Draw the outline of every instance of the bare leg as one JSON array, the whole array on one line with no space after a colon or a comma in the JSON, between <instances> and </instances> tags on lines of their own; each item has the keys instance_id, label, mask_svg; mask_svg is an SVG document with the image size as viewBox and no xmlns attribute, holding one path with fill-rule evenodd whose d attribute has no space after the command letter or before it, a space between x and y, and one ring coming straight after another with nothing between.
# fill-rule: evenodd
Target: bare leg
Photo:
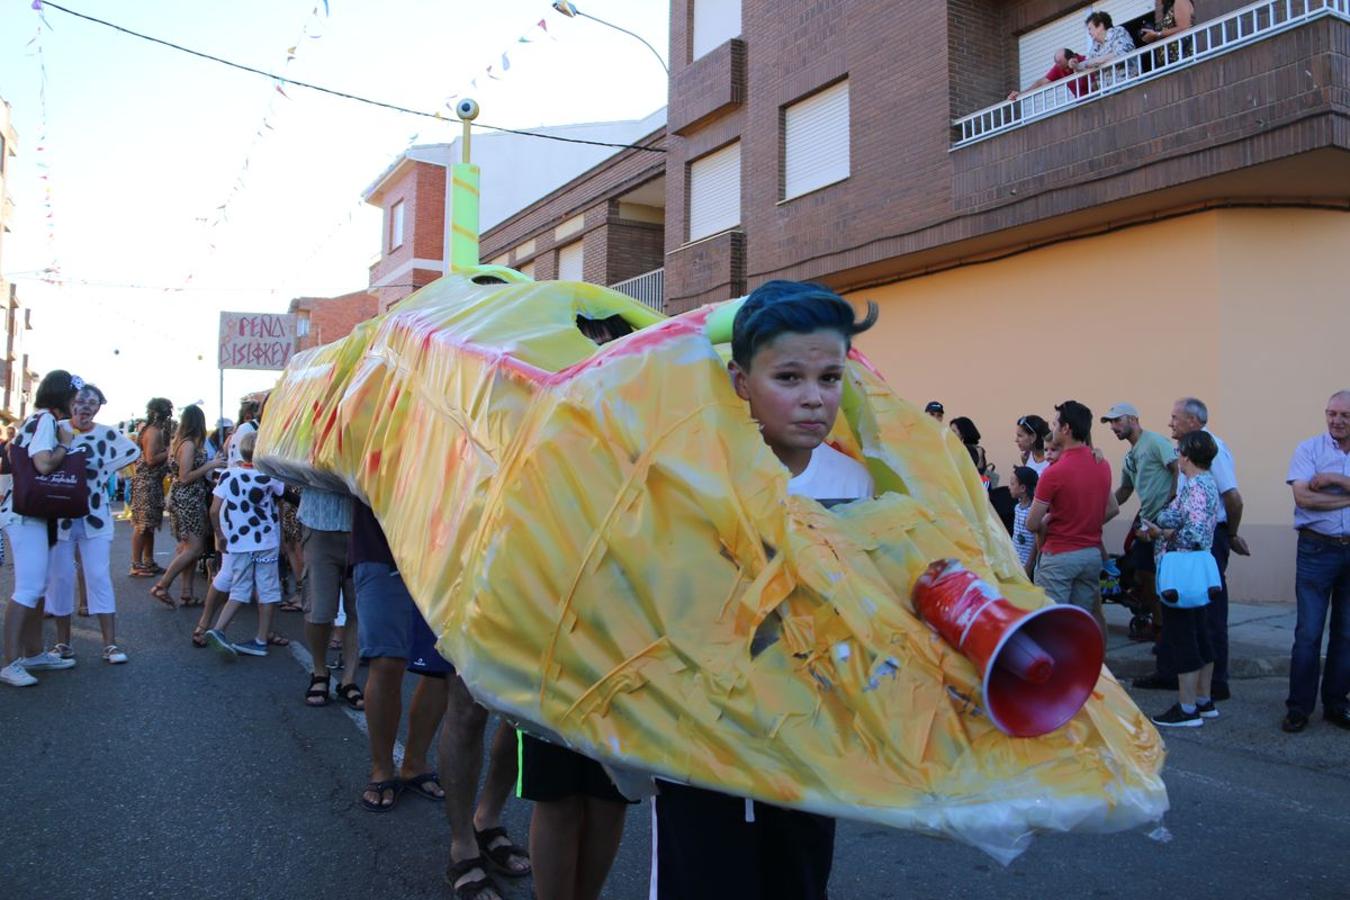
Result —
<instances>
[{"instance_id":1,"label":"bare leg","mask_svg":"<svg viewBox=\"0 0 1350 900\"><path fill-rule=\"evenodd\" d=\"M97 616L105 647L116 643L115 620L115 614L98 614Z\"/></svg>"},{"instance_id":2,"label":"bare leg","mask_svg":"<svg viewBox=\"0 0 1350 900\"><path fill-rule=\"evenodd\" d=\"M197 624L198 628L205 629L209 628L213 615L219 606L221 600L225 595L218 591L212 583L208 588L202 611Z\"/></svg>"},{"instance_id":3,"label":"bare leg","mask_svg":"<svg viewBox=\"0 0 1350 900\"><path fill-rule=\"evenodd\" d=\"M456 675L447 679L448 688L447 713L439 744L439 773L447 795L446 812L451 831L451 864L480 856L475 833L475 798L482 766L483 736L488 712L473 700L462 680Z\"/></svg>"},{"instance_id":4,"label":"bare leg","mask_svg":"<svg viewBox=\"0 0 1350 900\"><path fill-rule=\"evenodd\" d=\"M409 779L429 771L428 758L432 743L446 713L449 678L437 678L419 677L411 702L407 739L404 756L398 777Z\"/></svg>"},{"instance_id":5,"label":"bare leg","mask_svg":"<svg viewBox=\"0 0 1350 900\"><path fill-rule=\"evenodd\" d=\"M156 583L155 587L160 587L167 591L172 585L173 581L181 574L188 571L198 560L204 551L204 536L193 536L188 539L179 543L176 555L165 572Z\"/></svg>"},{"instance_id":6,"label":"bare leg","mask_svg":"<svg viewBox=\"0 0 1350 900\"><path fill-rule=\"evenodd\" d=\"M517 744L515 730L503 723L499 723L493 740L489 757L489 767L474 816L474 825L479 831L499 826L502 809L515 784L517 773ZM522 871L528 871L528 865L522 867Z\"/></svg>"},{"instance_id":7,"label":"bare leg","mask_svg":"<svg viewBox=\"0 0 1350 900\"><path fill-rule=\"evenodd\" d=\"M370 782L390 781L394 776L393 748L402 711L401 689L407 660L396 658L381 657L370 660L369 672L365 688L367 726L371 756ZM372 791L364 795L370 803L380 803L382 798Z\"/></svg>"},{"instance_id":8,"label":"bare leg","mask_svg":"<svg viewBox=\"0 0 1350 900\"><path fill-rule=\"evenodd\" d=\"M1208 663L1199 670L1197 680L1197 696L1212 697L1212 679L1214 667L1214 663Z\"/></svg>"},{"instance_id":9,"label":"bare leg","mask_svg":"<svg viewBox=\"0 0 1350 900\"><path fill-rule=\"evenodd\" d=\"M238 601L232 600L227 600L214 626L215 630L223 632L238 611L244 604Z\"/></svg>"},{"instance_id":10,"label":"bare leg","mask_svg":"<svg viewBox=\"0 0 1350 900\"><path fill-rule=\"evenodd\" d=\"M44 650L42 632L45 608L45 598L40 598L33 612L26 617L23 624L22 641L22 655L28 657L40 655Z\"/></svg>"},{"instance_id":11,"label":"bare leg","mask_svg":"<svg viewBox=\"0 0 1350 900\"><path fill-rule=\"evenodd\" d=\"M30 617L37 617L36 611L20 604L11 599L7 605L4 621L3 654L3 665L7 666L23 655L22 650L23 635L27 628L27 622Z\"/></svg>"},{"instance_id":12,"label":"bare leg","mask_svg":"<svg viewBox=\"0 0 1350 900\"><path fill-rule=\"evenodd\" d=\"M56 616L54 622L57 642L65 644L69 646L71 642L72 631L71 616Z\"/></svg>"},{"instance_id":13,"label":"bare leg","mask_svg":"<svg viewBox=\"0 0 1350 900\"><path fill-rule=\"evenodd\" d=\"M145 540L143 531L139 529L134 529L132 536L132 554L131 558L133 566L140 566L143 562L144 546Z\"/></svg>"},{"instance_id":14,"label":"bare leg","mask_svg":"<svg viewBox=\"0 0 1350 900\"><path fill-rule=\"evenodd\" d=\"M585 813L578 857L575 897L579 900L598 900L619 848L627 812L627 804L591 797L584 797ZM532 864L537 868L537 860L532 856Z\"/></svg>"},{"instance_id":15,"label":"bare leg","mask_svg":"<svg viewBox=\"0 0 1350 900\"><path fill-rule=\"evenodd\" d=\"M355 614L355 605L348 615L342 636L342 655L343 669L341 677L344 684L354 683L359 669L360 659L357 625Z\"/></svg>"},{"instance_id":16,"label":"bare leg","mask_svg":"<svg viewBox=\"0 0 1350 900\"><path fill-rule=\"evenodd\" d=\"M1190 672L1182 673L1178 675L1179 687L1179 698L1182 705L1195 706L1200 670Z\"/></svg>"},{"instance_id":17,"label":"bare leg","mask_svg":"<svg viewBox=\"0 0 1350 900\"><path fill-rule=\"evenodd\" d=\"M265 645L268 641L269 632L274 610L276 604L272 603L261 603L260 601L258 611L258 632L257 639Z\"/></svg>"},{"instance_id":18,"label":"bare leg","mask_svg":"<svg viewBox=\"0 0 1350 900\"><path fill-rule=\"evenodd\" d=\"M537 900L576 900L585 812L585 801L581 795L573 795L561 800L535 803L530 823L529 846L533 868L533 881Z\"/></svg>"},{"instance_id":19,"label":"bare leg","mask_svg":"<svg viewBox=\"0 0 1350 900\"><path fill-rule=\"evenodd\" d=\"M306 644L312 657L312 672L315 676L328 674L328 668L326 664L328 645L333 629L332 623L313 623L306 621L304 627Z\"/></svg>"}]
</instances>

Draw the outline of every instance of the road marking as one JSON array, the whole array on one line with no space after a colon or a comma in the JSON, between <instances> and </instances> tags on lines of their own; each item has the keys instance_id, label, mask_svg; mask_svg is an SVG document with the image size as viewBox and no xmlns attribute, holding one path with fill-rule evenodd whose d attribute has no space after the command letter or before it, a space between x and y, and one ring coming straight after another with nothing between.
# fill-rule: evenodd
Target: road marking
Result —
<instances>
[{"instance_id":1,"label":"road marking","mask_svg":"<svg viewBox=\"0 0 1350 900\"><path fill-rule=\"evenodd\" d=\"M306 647L298 640L292 639L288 646L292 655L307 673L313 673L313 657ZM368 726L363 712L353 709L339 698L336 702L341 703L343 707L343 711L362 735L369 739ZM401 766L404 756L404 747L400 741L395 738L393 756L396 769Z\"/></svg>"},{"instance_id":2,"label":"road marking","mask_svg":"<svg viewBox=\"0 0 1350 900\"><path fill-rule=\"evenodd\" d=\"M1330 814L1323 807L1311 804L1306 804L1274 793L1177 767L1171 767L1170 772L1178 776L1221 791L1226 794L1242 794L1265 805L1282 807L1291 812L1306 816L1310 815L1340 825L1350 825L1350 817Z\"/></svg>"}]
</instances>

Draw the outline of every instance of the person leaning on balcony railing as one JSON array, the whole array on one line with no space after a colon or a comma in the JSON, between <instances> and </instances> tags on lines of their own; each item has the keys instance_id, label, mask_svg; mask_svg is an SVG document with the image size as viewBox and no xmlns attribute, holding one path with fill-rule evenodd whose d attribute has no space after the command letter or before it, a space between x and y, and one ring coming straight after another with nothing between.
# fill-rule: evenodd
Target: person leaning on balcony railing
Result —
<instances>
[{"instance_id":1,"label":"person leaning on balcony railing","mask_svg":"<svg viewBox=\"0 0 1350 900\"><path fill-rule=\"evenodd\" d=\"M1021 93L1028 93L1074 74L1076 66L1086 58L1069 48L1063 48L1055 52L1051 69L1043 76L1039 78L1020 92L1016 89L1009 93L1007 100L1012 101L1017 100ZM1078 96L1078 85L1075 80L1068 85L1068 89L1074 96Z\"/></svg>"},{"instance_id":2,"label":"person leaning on balcony railing","mask_svg":"<svg viewBox=\"0 0 1350 900\"><path fill-rule=\"evenodd\" d=\"M1091 14L1087 19L1088 32L1093 42L1085 60L1077 66L1078 71L1093 71L1114 62L1119 58L1127 55L1136 49L1134 42L1127 30L1120 26L1115 26L1109 13L1099 11ZM1129 74L1135 74L1136 68L1132 62L1129 66Z\"/></svg>"},{"instance_id":3,"label":"person leaning on balcony railing","mask_svg":"<svg viewBox=\"0 0 1350 900\"><path fill-rule=\"evenodd\" d=\"M1194 7L1191 0L1165 0L1162 6L1162 13L1159 20L1160 26L1157 30L1145 28L1141 32L1140 36L1143 43L1148 44L1171 37L1192 27L1194 23ZM1168 45L1166 51L1168 65L1177 62L1184 51L1188 56L1191 51L1190 38L1181 42Z\"/></svg>"}]
</instances>

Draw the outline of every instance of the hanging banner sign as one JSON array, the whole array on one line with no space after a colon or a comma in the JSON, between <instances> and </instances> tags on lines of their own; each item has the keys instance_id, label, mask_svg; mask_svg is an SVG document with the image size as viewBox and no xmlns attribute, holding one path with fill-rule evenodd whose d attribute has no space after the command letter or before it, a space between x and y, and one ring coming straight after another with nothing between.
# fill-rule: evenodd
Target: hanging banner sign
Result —
<instances>
[{"instance_id":1,"label":"hanging banner sign","mask_svg":"<svg viewBox=\"0 0 1350 900\"><path fill-rule=\"evenodd\" d=\"M283 370L296 350L298 316L286 314L222 312L220 320L218 369L233 369Z\"/></svg>"}]
</instances>

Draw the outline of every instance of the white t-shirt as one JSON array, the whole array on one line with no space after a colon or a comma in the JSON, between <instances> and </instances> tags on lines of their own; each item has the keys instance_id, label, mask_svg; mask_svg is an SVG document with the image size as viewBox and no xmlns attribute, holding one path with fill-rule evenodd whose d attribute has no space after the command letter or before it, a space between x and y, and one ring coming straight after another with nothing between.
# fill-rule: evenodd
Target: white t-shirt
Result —
<instances>
[{"instance_id":1,"label":"white t-shirt","mask_svg":"<svg viewBox=\"0 0 1350 900\"><path fill-rule=\"evenodd\" d=\"M249 421L240 424L229 440L227 448L227 466L236 467L242 462L240 447L241 441L246 434L258 431L255 423Z\"/></svg>"},{"instance_id":2,"label":"white t-shirt","mask_svg":"<svg viewBox=\"0 0 1350 900\"><path fill-rule=\"evenodd\" d=\"M822 443L814 449L807 467L798 475L790 479L788 486L788 494L804 496L819 500L845 500L870 499L874 493L874 483L866 468L859 462L826 444Z\"/></svg>"},{"instance_id":3,"label":"white t-shirt","mask_svg":"<svg viewBox=\"0 0 1350 900\"><path fill-rule=\"evenodd\" d=\"M52 452L59 444L58 438L57 419L47 410L40 410L27 418L19 428L12 443L27 450L30 457L41 452ZM13 513L12 478L10 488L0 502L0 521L7 523L16 519L22 522L41 522L45 520L33 519Z\"/></svg>"},{"instance_id":4,"label":"white t-shirt","mask_svg":"<svg viewBox=\"0 0 1350 900\"><path fill-rule=\"evenodd\" d=\"M1045 458L1038 462L1033 455L1029 454L1026 461L1021 464L1033 470L1040 476L1050 465L1050 460Z\"/></svg>"},{"instance_id":5,"label":"white t-shirt","mask_svg":"<svg viewBox=\"0 0 1350 900\"><path fill-rule=\"evenodd\" d=\"M222 500L220 516L222 533L225 537L227 553L240 553L276 549L280 546L280 527L276 512L275 498L284 492L284 483L278 479L258 472L249 466L226 468L212 494Z\"/></svg>"}]
</instances>

